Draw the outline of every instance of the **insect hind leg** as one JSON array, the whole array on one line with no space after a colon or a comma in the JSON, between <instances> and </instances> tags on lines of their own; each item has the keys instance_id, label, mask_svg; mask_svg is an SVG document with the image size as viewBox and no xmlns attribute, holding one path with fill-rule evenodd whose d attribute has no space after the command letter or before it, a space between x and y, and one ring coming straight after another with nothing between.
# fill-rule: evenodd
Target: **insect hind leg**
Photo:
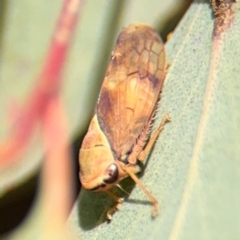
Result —
<instances>
[{"instance_id":1,"label":"insect hind leg","mask_svg":"<svg viewBox=\"0 0 240 240\"><path fill-rule=\"evenodd\" d=\"M126 164L121 165L122 169L127 173L145 194L151 202L152 204L152 215L153 217L157 216L158 212L158 202L155 197L151 194L145 186L138 178L135 174L137 172L133 166L137 166L136 165L134 161L136 160L136 155L134 155L132 159L133 160L134 160L132 164L130 161L129 165L124 165ZM149 153L161 131L163 130L164 126L167 122L171 121L170 115L166 114L162 119L162 120L159 126L154 132L150 138L145 148L138 154L137 159L142 162L146 159L146 155ZM119 200L115 197L111 196L112 198L116 199L117 203L115 206L110 209L109 210L107 216L109 220L111 219L111 215L117 210L118 210L122 203L117 201Z\"/></svg>"},{"instance_id":2,"label":"insect hind leg","mask_svg":"<svg viewBox=\"0 0 240 240\"><path fill-rule=\"evenodd\" d=\"M164 128L164 126L166 123L171 121L171 118L169 114L166 114L162 119L160 124L156 130L154 131L146 145L144 149L140 152L138 156L138 160L142 162L146 159L147 154L151 151L152 148L155 143L156 140L161 132Z\"/></svg>"}]
</instances>

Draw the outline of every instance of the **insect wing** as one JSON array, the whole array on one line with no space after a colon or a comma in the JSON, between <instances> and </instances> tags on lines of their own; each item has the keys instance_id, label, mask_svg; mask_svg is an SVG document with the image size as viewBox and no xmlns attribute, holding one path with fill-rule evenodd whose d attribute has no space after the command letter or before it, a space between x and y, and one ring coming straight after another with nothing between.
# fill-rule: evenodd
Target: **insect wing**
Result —
<instances>
[{"instance_id":1,"label":"insect wing","mask_svg":"<svg viewBox=\"0 0 240 240\"><path fill-rule=\"evenodd\" d=\"M164 46L158 34L150 27L142 25L131 25L122 31L118 38L116 46L103 83L96 109L98 119L101 128L105 134L117 159L118 159L130 152L133 146L145 127L149 125L155 110L158 101L164 78L165 72L165 57Z\"/></svg>"}]
</instances>

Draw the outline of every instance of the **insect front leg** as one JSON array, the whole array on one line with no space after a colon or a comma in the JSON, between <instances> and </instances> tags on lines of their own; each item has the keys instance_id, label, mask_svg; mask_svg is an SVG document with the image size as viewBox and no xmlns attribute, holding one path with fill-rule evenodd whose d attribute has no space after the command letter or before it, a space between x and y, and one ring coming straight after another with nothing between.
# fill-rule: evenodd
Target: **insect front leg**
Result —
<instances>
[{"instance_id":1,"label":"insect front leg","mask_svg":"<svg viewBox=\"0 0 240 240\"><path fill-rule=\"evenodd\" d=\"M157 216L158 212L158 201L156 199L148 190L144 185L138 178L129 166L125 166L125 169L124 169L128 174L140 188L145 194L149 199L151 202L153 207L152 211L152 215L153 217Z\"/></svg>"},{"instance_id":2,"label":"insect front leg","mask_svg":"<svg viewBox=\"0 0 240 240\"><path fill-rule=\"evenodd\" d=\"M114 213L115 212L120 209L121 206L123 202L123 198L120 198L118 197L109 190L105 192L117 203L114 206L109 209L108 210L106 216L109 221L111 221L112 217L112 216Z\"/></svg>"},{"instance_id":3,"label":"insect front leg","mask_svg":"<svg viewBox=\"0 0 240 240\"><path fill-rule=\"evenodd\" d=\"M158 128L154 131L149 140L147 143L147 144L144 149L140 152L138 156L138 160L142 162L146 159L147 154L149 153L153 146L156 140L160 133L164 128L164 126L167 122L171 121L171 118L169 114L166 114L162 119L162 120Z\"/></svg>"}]
</instances>

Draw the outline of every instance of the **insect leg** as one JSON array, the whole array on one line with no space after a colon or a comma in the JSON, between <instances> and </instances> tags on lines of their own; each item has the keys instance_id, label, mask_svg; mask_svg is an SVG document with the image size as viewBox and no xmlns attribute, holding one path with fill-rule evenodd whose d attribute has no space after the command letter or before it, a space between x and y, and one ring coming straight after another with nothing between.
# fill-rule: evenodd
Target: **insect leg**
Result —
<instances>
[{"instance_id":1,"label":"insect leg","mask_svg":"<svg viewBox=\"0 0 240 240\"><path fill-rule=\"evenodd\" d=\"M167 122L171 121L171 118L169 114L166 114L162 119L162 120L159 126L154 132L150 138L147 144L144 149L140 152L138 156L138 160L142 162L145 160L147 155L152 148L156 140L160 133L164 128L164 126Z\"/></svg>"},{"instance_id":2,"label":"insect leg","mask_svg":"<svg viewBox=\"0 0 240 240\"><path fill-rule=\"evenodd\" d=\"M107 219L110 221L112 219L112 215L115 214L113 213L120 209L121 206L123 201L123 198L120 198L118 197L110 191L109 190L105 192L117 203L114 206L109 209L108 210L106 216L107 214Z\"/></svg>"},{"instance_id":3,"label":"insect leg","mask_svg":"<svg viewBox=\"0 0 240 240\"><path fill-rule=\"evenodd\" d=\"M124 170L128 173L128 174L140 188L142 190L152 203L153 207L152 212L152 216L155 217L158 213L158 202L154 196L150 193L144 185L131 170L127 165Z\"/></svg>"}]
</instances>

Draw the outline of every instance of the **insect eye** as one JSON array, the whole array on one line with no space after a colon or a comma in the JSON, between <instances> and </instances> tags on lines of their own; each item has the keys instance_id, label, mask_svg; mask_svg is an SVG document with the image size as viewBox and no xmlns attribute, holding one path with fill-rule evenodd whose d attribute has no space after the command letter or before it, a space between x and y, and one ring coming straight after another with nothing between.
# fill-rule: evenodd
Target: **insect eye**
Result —
<instances>
[{"instance_id":1,"label":"insect eye","mask_svg":"<svg viewBox=\"0 0 240 240\"><path fill-rule=\"evenodd\" d=\"M108 184L110 184L116 182L116 181L118 178L118 169L117 165L113 163L114 164L109 165L107 169L106 170L107 175L108 173L108 178L103 180L105 181L104 182Z\"/></svg>"}]
</instances>

